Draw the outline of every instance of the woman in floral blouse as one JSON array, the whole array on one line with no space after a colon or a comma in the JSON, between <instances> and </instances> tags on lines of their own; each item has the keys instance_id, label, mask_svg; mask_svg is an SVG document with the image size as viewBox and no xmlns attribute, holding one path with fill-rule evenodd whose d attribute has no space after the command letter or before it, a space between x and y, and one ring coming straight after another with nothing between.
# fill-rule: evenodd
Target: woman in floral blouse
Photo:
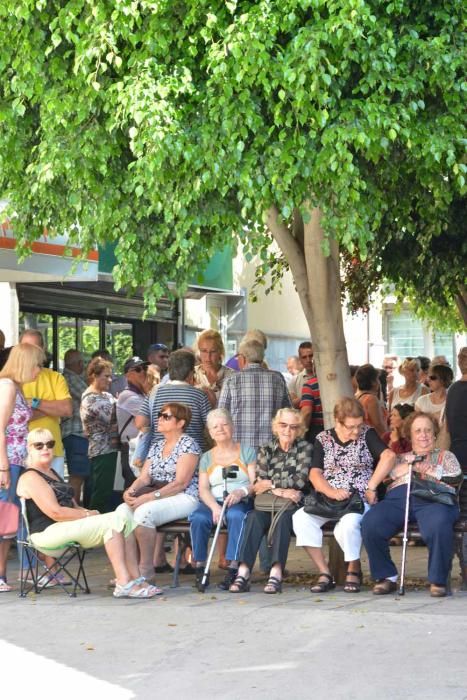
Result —
<instances>
[{"instance_id":1,"label":"woman in floral blouse","mask_svg":"<svg viewBox=\"0 0 467 700\"><path fill-rule=\"evenodd\" d=\"M16 487L19 476L24 470L24 462L27 452L27 444L28 424L32 416L32 410L27 403L22 393L21 387L25 383L35 381L42 367L44 359L43 351L38 347L25 343L16 346L12 349L0 375L0 501L4 502L16 500ZM11 586L7 583L6 568L9 550L13 537L0 537L0 592L7 592L11 590Z\"/></svg>"},{"instance_id":2,"label":"woman in floral blouse","mask_svg":"<svg viewBox=\"0 0 467 700\"><path fill-rule=\"evenodd\" d=\"M315 441L310 473L310 481L317 492L323 493L326 497L339 501L349 498L352 490L357 490L364 499L369 480L377 463L394 464L395 457L378 436L375 430L364 424L364 409L356 399L344 397L337 402L334 409L335 428L319 433ZM295 513L293 520L297 546L303 546L320 571L317 583L309 589L313 593L324 593L336 587L322 550L322 525L329 519L305 513L303 508ZM363 516L356 513L348 513L337 522L334 531L334 535L344 554L348 567L344 591L356 593L360 591L361 580L360 553L362 542L360 523Z\"/></svg>"},{"instance_id":3,"label":"woman in floral blouse","mask_svg":"<svg viewBox=\"0 0 467 700\"><path fill-rule=\"evenodd\" d=\"M164 405L159 412L157 430L164 438L156 441L151 448L141 474L124 494L124 500L133 513L136 522L138 526L135 532L140 552L139 570L141 575L150 581L154 578L153 560L156 542L157 527L168 522L188 517L198 505L198 477L196 473L201 450L196 441L184 432L192 419L190 406L176 402L171 402Z\"/></svg>"},{"instance_id":4,"label":"woman in floral blouse","mask_svg":"<svg viewBox=\"0 0 467 700\"><path fill-rule=\"evenodd\" d=\"M88 453L91 463L91 491L90 508L101 513L109 512L113 509L111 503L117 460L117 442L116 399L108 392L112 379L112 363L96 356L88 365L87 374L90 385L83 393L80 410L80 414L83 425L84 432L89 442Z\"/></svg>"}]
</instances>

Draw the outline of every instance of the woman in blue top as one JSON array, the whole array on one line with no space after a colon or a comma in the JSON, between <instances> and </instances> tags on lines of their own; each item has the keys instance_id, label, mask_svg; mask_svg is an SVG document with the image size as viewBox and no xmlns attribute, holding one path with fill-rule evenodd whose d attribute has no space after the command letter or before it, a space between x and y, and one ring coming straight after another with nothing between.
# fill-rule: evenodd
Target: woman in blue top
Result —
<instances>
[{"instance_id":1,"label":"woman in blue top","mask_svg":"<svg viewBox=\"0 0 467 700\"><path fill-rule=\"evenodd\" d=\"M222 590L228 590L230 585L236 577L238 568L237 555L238 544L245 515L252 507L252 502L249 498L252 493L252 485L255 480L255 449L233 441L233 423L229 412L224 409L214 409L207 415L207 428L216 446L202 455L199 468L199 496L201 501L198 508L190 514L193 557L196 562L196 575L197 583L202 579L207 554L208 542L213 525L217 524L222 510L224 483L222 469L231 466L230 473L236 476L227 480L227 508L225 517L228 531L226 557L230 564L224 580L219 586Z\"/></svg>"}]
</instances>

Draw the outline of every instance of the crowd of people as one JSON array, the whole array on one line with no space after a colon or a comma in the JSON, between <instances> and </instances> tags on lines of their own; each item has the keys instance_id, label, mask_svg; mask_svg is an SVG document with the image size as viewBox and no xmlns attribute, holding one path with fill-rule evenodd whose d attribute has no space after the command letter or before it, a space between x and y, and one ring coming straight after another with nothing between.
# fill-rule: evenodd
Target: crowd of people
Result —
<instances>
[{"instance_id":1,"label":"crowd of people","mask_svg":"<svg viewBox=\"0 0 467 700\"><path fill-rule=\"evenodd\" d=\"M385 357L381 370L369 364L350 367L354 394L340 399L334 407L334 427L326 430L311 341L302 342L283 373L269 369L265 360L267 337L260 331L249 331L239 345L237 354L226 363L222 336L213 329L200 333L195 347L171 351L162 342L150 346L145 359L135 356L125 360L123 376L115 376L111 355L104 349L96 350L85 368L83 355L74 348L65 353L63 374L48 368L41 332L26 329L0 369L0 501L25 500L31 542L43 553L49 571L45 586L66 582L62 574L55 573L53 553L71 540L87 547L104 546L114 571L114 597L149 599L162 593L155 576L174 570L168 562L162 525L182 518L190 521L192 553L183 552L181 572L193 576L197 587L206 586L205 570L210 536L223 512L227 533L218 539L219 565L227 571L219 587L234 594L248 591L255 560L267 576L264 594L281 593L291 537L295 533L297 547L304 547L319 573L310 591L323 594L336 587L323 548L323 524L334 521L334 535L347 564L344 592L359 593L362 582L360 555L363 542L368 553L375 596L396 591L398 574L388 544L403 525L409 472L426 482L445 485L445 502L431 501L420 495L410 495L410 520L416 521L429 551L428 574L431 596L445 596L453 552L453 528L459 514L456 497L467 469L467 347L457 355L461 377L457 382L446 358ZM7 578L7 560L14 535L0 536L0 593L13 589ZM125 487L119 500L115 491L116 470L120 468Z\"/></svg>"}]
</instances>

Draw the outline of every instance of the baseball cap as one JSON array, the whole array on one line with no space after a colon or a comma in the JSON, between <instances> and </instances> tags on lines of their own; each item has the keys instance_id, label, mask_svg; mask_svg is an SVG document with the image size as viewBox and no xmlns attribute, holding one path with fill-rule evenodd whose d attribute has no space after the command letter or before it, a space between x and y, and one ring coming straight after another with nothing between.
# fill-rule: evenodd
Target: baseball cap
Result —
<instances>
[{"instance_id":1,"label":"baseball cap","mask_svg":"<svg viewBox=\"0 0 467 700\"><path fill-rule=\"evenodd\" d=\"M161 343L157 343L150 345L148 349L148 352L157 351L165 351L169 352L169 349L165 344Z\"/></svg>"},{"instance_id":2,"label":"baseball cap","mask_svg":"<svg viewBox=\"0 0 467 700\"><path fill-rule=\"evenodd\" d=\"M137 367L147 367L150 363L137 356L133 356L126 361L123 368L124 374L131 370Z\"/></svg>"}]
</instances>

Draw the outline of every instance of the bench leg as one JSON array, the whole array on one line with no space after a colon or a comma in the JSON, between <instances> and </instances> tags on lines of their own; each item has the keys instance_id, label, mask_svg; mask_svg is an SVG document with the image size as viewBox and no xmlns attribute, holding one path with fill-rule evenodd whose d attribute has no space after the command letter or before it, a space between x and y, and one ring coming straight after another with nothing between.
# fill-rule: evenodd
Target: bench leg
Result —
<instances>
[{"instance_id":1,"label":"bench leg","mask_svg":"<svg viewBox=\"0 0 467 700\"><path fill-rule=\"evenodd\" d=\"M459 546L458 553L461 571L461 590L467 590L467 533L463 533Z\"/></svg>"}]
</instances>

